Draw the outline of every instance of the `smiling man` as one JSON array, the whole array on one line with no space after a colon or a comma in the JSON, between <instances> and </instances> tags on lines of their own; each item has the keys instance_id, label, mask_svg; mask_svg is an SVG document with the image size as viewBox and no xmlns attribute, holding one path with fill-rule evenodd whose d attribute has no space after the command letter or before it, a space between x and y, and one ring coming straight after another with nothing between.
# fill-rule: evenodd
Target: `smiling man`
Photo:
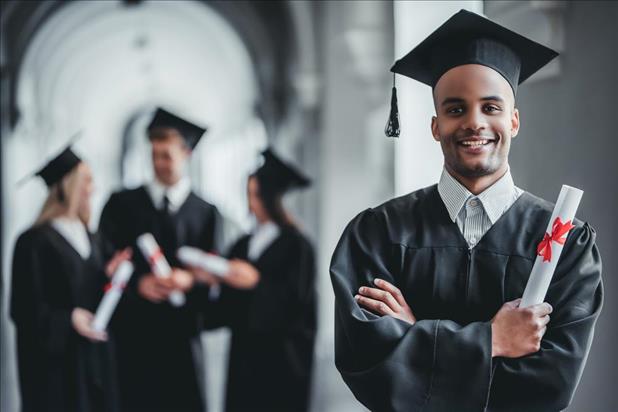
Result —
<instances>
[{"instance_id":1,"label":"smiling man","mask_svg":"<svg viewBox=\"0 0 618 412\"><path fill-rule=\"evenodd\" d=\"M220 216L215 206L200 198L192 189L187 171L193 151L207 129L192 123L164 109L158 108L147 128L147 136L150 142L154 179L138 188L121 190L112 194L103 210L100 221L100 233L117 249L130 247L134 250L133 260L136 270L111 324L116 337L119 383L122 410L157 412L180 411L202 412L206 410L203 380L203 362L204 354L200 336L208 295L208 287L193 283L193 278L177 257L177 250L183 246L192 246L207 251L215 250ZM160 278L152 273L150 265L139 251L136 241L143 233L151 233L159 245L162 253L173 269L170 278ZM172 305L167 299L174 290L186 291L186 303L181 306Z\"/></svg>"},{"instance_id":2,"label":"smiling man","mask_svg":"<svg viewBox=\"0 0 618 412\"><path fill-rule=\"evenodd\" d=\"M336 364L347 384L359 400L372 411L559 411L569 406L583 370L602 303L601 263L593 228L577 219L566 243L544 303L526 309L518 306L536 255L554 206L515 186L509 170L508 157L511 141L519 131L520 119L515 104L516 87L558 54L553 51L475 14L461 10L393 66L392 71L420 81L432 87L436 115L432 118L431 131L444 153L444 167L439 183L364 211L351 221L343 234L331 261L331 276L336 298Z\"/></svg>"}]
</instances>

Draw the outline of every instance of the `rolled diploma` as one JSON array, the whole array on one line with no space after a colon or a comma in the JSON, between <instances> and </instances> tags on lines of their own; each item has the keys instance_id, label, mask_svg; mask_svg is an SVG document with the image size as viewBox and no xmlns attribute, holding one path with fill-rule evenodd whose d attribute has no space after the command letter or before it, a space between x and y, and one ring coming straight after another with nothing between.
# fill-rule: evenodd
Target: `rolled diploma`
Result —
<instances>
[{"instance_id":1,"label":"rolled diploma","mask_svg":"<svg viewBox=\"0 0 618 412\"><path fill-rule=\"evenodd\" d=\"M520 303L520 307L526 307L542 303L544 300L563 248L564 246L552 240L550 244L551 250L551 260L543 262L543 256L537 256L534 264ZM563 223L570 222L572 223L584 191L579 189L565 185L563 185L559 195L546 231L546 233L551 234L555 219L559 217Z\"/></svg>"},{"instance_id":2,"label":"rolled diploma","mask_svg":"<svg viewBox=\"0 0 618 412\"><path fill-rule=\"evenodd\" d=\"M118 267L111 280L111 285L104 295L96 311L92 324L93 329L101 332L105 330L123 292L124 287L130 279L134 270L133 264L129 261L123 261Z\"/></svg>"},{"instance_id":3,"label":"rolled diploma","mask_svg":"<svg viewBox=\"0 0 618 412\"><path fill-rule=\"evenodd\" d=\"M229 272L229 261L222 257L213 254L207 253L197 248L187 246L183 246L177 251L178 258L186 265L200 268L219 277L223 277Z\"/></svg>"},{"instance_id":4,"label":"rolled diploma","mask_svg":"<svg viewBox=\"0 0 618 412\"><path fill-rule=\"evenodd\" d=\"M160 248L152 234L148 233L144 233L137 238L137 244L142 253L151 266L151 269L156 276L162 278L166 278L171 276L172 269L162 253ZM171 304L178 307L184 305L186 300L184 294L180 291L175 290L170 293L169 300Z\"/></svg>"}]
</instances>

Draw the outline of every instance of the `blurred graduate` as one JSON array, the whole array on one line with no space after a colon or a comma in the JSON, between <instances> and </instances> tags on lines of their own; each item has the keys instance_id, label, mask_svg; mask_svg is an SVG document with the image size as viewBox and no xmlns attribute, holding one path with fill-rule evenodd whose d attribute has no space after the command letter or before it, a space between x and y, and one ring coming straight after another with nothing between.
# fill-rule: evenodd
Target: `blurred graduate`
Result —
<instances>
[{"instance_id":1,"label":"blurred graduate","mask_svg":"<svg viewBox=\"0 0 618 412\"><path fill-rule=\"evenodd\" d=\"M49 191L47 199L35 223L19 237L15 246L12 269L12 291L10 299L10 313L16 327L19 382L20 386L22 411L60 411L64 412L117 411L119 406L114 365L113 351L106 333L93 330L91 326L93 314L103 294L104 286L120 262L130 256L127 251L118 253L108 264L104 265L102 245L99 238L88 232L93 181L89 166L68 147L36 173L45 181Z\"/></svg>"},{"instance_id":2,"label":"blurred graduate","mask_svg":"<svg viewBox=\"0 0 618 412\"><path fill-rule=\"evenodd\" d=\"M309 411L310 386L316 326L315 262L313 247L284 208L282 202L283 196L291 190L308 187L311 181L294 167L283 161L269 149L263 153L264 163L248 180L247 188L249 208L259 224L252 234L240 238L233 246L228 255L230 262L228 274L220 278L222 284L220 296L206 320L208 327L229 326L232 332L228 371L225 411ZM198 278L209 283L213 282L213 275L196 269Z\"/></svg>"},{"instance_id":3,"label":"blurred graduate","mask_svg":"<svg viewBox=\"0 0 618 412\"><path fill-rule=\"evenodd\" d=\"M219 219L218 209L193 193L186 170L192 151L207 130L163 109L158 109L148 127L148 137L151 142L154 180L136 189L124 190L112 194L103 210L100 223L100 232L119 249L130 247L135 250L137 237L147 232L153 235L173 270L171 277L162 279L155 276L143 255L136 249L133 254L136 271L113 321L118 341L117 347L122 405L124 410L165 411L201 411L206 408L203 390L203 354L200 337L202 305L208 301L208 288L203 285L194 285L193 276L182 268L176 257L176 250L182 246L193 246L208 251L215 250ZM174 306L167 300L173 291L186 292L186 302L181 306Z\"/></svg>"}]
</instances>

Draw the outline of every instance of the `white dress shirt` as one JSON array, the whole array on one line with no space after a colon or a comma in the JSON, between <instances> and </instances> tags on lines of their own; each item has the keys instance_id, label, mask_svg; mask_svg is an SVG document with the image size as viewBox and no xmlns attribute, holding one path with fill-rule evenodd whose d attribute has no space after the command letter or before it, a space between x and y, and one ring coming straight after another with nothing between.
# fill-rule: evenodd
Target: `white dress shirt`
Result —
<instances>
[{"instance_id":1,"label":"white dress shirt","mask_svg":"<svg viewBox=\"0 0 618 412\"><path fill-rule=\"evenodd\" d=\"M491 227L513 204L524 191L515 186L509 170L491 186L481 193L475 196L447 172L444 168L438 186L438 191L448 211L450 218L457 224L469 247L473 248Z\"/></svg>"},{"instance_id":2,"label":"white dress shirt","mask_svg":"<svg viewBox=\"0 0 618 412\"><path fill-rule=\"evenodd\" d=\"M162 209L163 205L164 196L167 196L169 201L169 209L171 213L176 213L185 202L191 191L191 184L188 177L183 177L174 186L165 186L155 179L149 183L148 183L146 187L156 209Z\"/></svg>"},{"instance_id":3,"label":"white dress shirt","mask_svg":"<svg viewBox=\"0 0 618 412\"><path fill-rule=\"evenodd\" d=\"M273 222L266 222L259 225L249 239L247 256L251 261L255 262L270 245L276 240L280 233L280 228Z\"/></svg>"},{"instance_id":4,"label":"white dress shirt","mask_svg":"<svg viewBox=\"0 0 618 412\"><path fill-rule=\"evenodd\" d=\"M64 217L60 217L52 220L51 225L78 253L84 260L89 259L91 252L91 243L85 225L78 219L71 219Z\"/></svg>"}]
</instances>

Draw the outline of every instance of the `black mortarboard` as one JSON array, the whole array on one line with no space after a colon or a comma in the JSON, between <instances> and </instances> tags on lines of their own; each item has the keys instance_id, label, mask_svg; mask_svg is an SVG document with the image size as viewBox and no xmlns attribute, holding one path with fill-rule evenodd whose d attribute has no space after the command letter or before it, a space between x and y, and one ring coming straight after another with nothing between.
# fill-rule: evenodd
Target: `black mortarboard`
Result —
<instances>
[{"instance_id":1,"label":"black mortarboard","mask_svg":"<svg viewBox=\"0 0 618 412\"><path fill-rule=\"evenodd\" d=\"M45 182L48 187L52 186L59 181L81 162L81 160L71 149L71 145L69 145L59 154L51 160L43 167L35 173L36 176L40 176Z\"/></svg>"},{"instance_id":2,"label":"black mortarboard","mask_svg":"<svg viewBox=\"0 0 618 412\"><path fill-rule=\"evenodd\" d=\"M82 160L72 151L71 147L81 136L81 130L72 136L69 141L61 152L49 161L37 171L29 174L18 181L16 186L20 186L35 176L40 176L46 184L49 187L61 180L66 175L74 169Z\"/></svg>"},{"instance_id":3,"label":"black mortarboard","mask_svg":"<svg viewBox=\"0 0 618 412\"><path fill-rule=\"evenodd\" d=\"M405 56L394 63L391 71L419 81L433 88L444 73L457 66L468 64L479 64L492 68L506 79L516 94L518 84L524 81L558 55L556 51L518 34L486 18L465 10L460 10L437 29ZM388 137L399 137L399 122L396 104L396 93L391 104L391 115L385 131ZM393 84L393 92L396 92Z\"/></svg>"},{"instance_id":4,"label":"black mortarboard","mask_svg":"<svg viewBox=\"0 0 618 412\"><path fill-rule=\"evenodd\" d=\"M207 129L196 125L169 112L161 108L158 108L152 120L147 129L149 133L152 129L161 128L172 128L178 131L190 149L193 150L199 142L202 136L203 136Z\"/></svg>"},{"instance_id":5,"label":"black mortarboard","mask_svg":"<svg viewBox=\"0 0 618 412\"><path fill-rule=\"evenodd\" d=\"M260 184L260 190L274 194L282 194L291 189L298 188L303 188L310 185L310 179L302 174L299 170L283 161L270 149L266 149L262 154L264 161L263 165L254 173Z\"/></svg>"}]
</instances>

